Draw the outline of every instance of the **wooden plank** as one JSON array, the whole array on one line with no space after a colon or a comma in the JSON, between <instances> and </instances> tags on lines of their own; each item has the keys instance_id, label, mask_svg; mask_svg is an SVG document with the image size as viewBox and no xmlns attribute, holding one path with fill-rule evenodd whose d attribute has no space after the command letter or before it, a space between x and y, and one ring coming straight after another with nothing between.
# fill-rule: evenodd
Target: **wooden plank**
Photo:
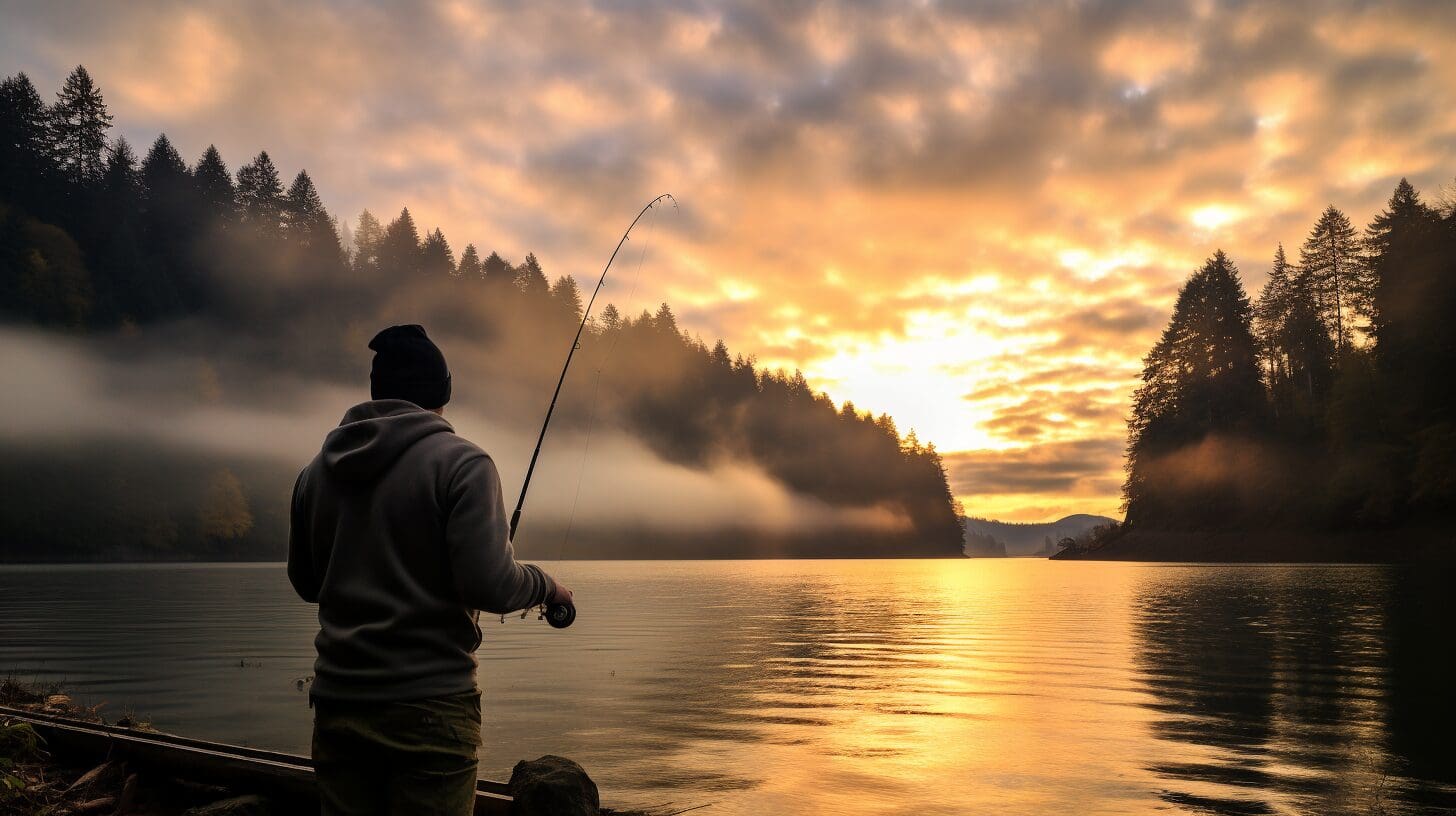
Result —
<instances>
[{"instance_id":1,"label":"wooden plank","mask_svg":"<svg viewBox=\"0 0 1456 816\"><path fill-rule=\"evenodd\" d=\"M29 723L46 741L48 749L60 755L96 763L120 757L139 769L265 795L314 808L318 807L312 760L306 757L77 720L61 716L0 706L0 716ZM506 816L511 802L506 784L485 780L477 781L476 816Z\"/></svg>"}]
</instances>

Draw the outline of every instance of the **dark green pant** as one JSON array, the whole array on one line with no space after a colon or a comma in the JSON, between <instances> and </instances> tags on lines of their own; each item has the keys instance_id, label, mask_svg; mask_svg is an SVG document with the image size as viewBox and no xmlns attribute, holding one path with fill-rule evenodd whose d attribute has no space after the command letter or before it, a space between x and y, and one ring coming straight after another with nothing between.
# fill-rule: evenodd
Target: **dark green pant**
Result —
<instances>
[{"instance_id":1,"label":"dark green pant","mask_svg":"<svg viewBox=\"0 0 1456 816\"><path fill-rule=\"evenodd\" d=\"M365 814L435 814L461 816L472 813L477 776L477 755L481 742L480 692L403 702L363 703L316 698L312 749L322 816L359 816Z\"/></svg>"}]
</instances>

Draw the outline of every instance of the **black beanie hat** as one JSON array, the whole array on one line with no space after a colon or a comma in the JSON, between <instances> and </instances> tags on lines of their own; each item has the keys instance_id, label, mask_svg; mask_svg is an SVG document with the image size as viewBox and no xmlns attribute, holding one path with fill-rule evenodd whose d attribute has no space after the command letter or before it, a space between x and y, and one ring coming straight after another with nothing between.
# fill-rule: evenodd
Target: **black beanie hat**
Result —
<instances>
[{"instance_id":1,"label":"black beanie hat","mask_svg":"<svg viewBox=\"0 0 1456 816\"><path fill-rule=\"evenodd\" d=\"M427 409L441 408L449 401L451 394L451 376L443 354L427 336L421 325L396 325L380 331L369 343L369 348L375 352L371 373L371 398L376 399L403 399Z\"/></svg>"}]
</instances>

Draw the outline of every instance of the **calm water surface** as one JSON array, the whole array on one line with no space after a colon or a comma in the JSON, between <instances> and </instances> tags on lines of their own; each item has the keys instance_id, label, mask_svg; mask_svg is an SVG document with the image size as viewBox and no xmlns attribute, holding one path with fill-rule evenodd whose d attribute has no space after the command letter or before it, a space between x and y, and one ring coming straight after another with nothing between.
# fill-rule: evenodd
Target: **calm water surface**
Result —
<instances>
[{"instance_id":1,"label":"calm water surface","mask_svg":"<svg viewBox=\"0 0 1456 816\"><path fill-rule=\"evenodd\" d=\"M558 632L533 619L490 622L480 654L486 707L481 776L503 780L516 760L555 752L581 760L614 806L702 805L705 814L1051 814L1056 813L1387 814L1456 812L1456 649L1451 571L1360 566L1174 566L988 560L976 561L654 562L562 563L551 568L577 590L581 613L574 628ZM164 730L306 754L311 716L298 681L311 673L314 610L293 596L281 566L175 566L0 567L0 672L67 683L81 698L140 713Z\"/></svg>"}]
</instances>

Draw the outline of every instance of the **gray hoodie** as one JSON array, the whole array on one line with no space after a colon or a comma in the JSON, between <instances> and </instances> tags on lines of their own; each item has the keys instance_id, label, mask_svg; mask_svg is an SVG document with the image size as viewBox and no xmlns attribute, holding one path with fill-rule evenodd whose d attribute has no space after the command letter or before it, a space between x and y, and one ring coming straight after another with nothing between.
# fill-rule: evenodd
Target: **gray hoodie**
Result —
<instances>
[{"instance_id":1,"label":"gray hoodie","mask_svg":"<svg viewBox=\"0 0 1456 816\"><path fill-rule=\"evenodd\" d=\"M288 576L303 600L319 604L320 630L315 641L318 656L312 693L320 697L368 701L408 700L474 691L480 633L472 610L503 614L543 603L554 590L553 580L537 567L515 562L496 466L479 447L457 436L443 417L402 400L377 400L355 405L326 437L320 452L298 477L292 498Z\"/></svg>"}]
</instances>

